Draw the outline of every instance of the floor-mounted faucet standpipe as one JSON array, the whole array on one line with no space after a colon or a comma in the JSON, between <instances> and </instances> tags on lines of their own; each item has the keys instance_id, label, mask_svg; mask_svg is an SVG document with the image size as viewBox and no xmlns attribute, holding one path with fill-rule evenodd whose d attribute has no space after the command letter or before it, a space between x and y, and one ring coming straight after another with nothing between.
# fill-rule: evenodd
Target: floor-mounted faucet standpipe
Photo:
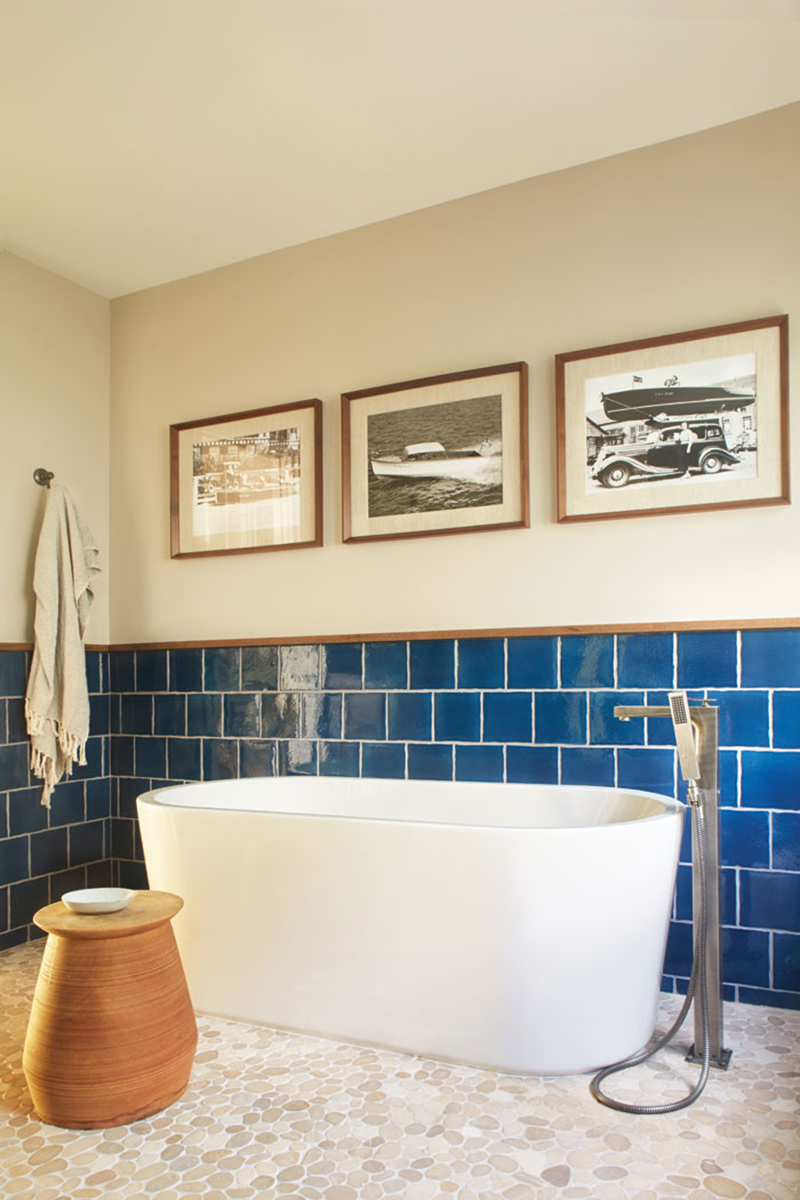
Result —
<instances>
[{"instance_id":1,"label":"floor-mounted faucet standpipe","mask_svg":"<svg viewBox=\"0 0 800 1200\"><path fill-rule=\"evenodd\" d=\"M617 706L614 715L624 721L634 717L668 717L673 722L681 772L688 785L688 801L692 824L692 859L694 958L687 994L677 1018L669 1030L651 1046L600 1071L591 1081L590 1090L601 1103L618 1110L642 1115L669 1113L686 1107L699 1097L706 1083L710 1065L727 1070L732 1052L723 1048L723 1019L720 942L718 739L718 710L706 702L690 708L685 691L669 694L670 706ZM670 1042L683 1024L693 1003L695 1040L686 1060L701 1064L700 1078L691 1093L675 1102L648 1106L628 1104L607 1097L600 1089L600 1083L610 1075L645 1062Z\"/></svg>"}]
</instances>

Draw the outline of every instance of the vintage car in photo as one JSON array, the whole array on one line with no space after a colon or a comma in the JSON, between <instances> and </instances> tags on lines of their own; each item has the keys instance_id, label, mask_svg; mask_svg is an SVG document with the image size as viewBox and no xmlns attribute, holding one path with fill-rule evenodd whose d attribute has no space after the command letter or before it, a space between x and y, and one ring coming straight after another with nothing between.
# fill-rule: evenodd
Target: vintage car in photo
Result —
<instances>
[{"instance_id":1,"label":"vintage car in photo","mask_svg":"<svg viewBox=\"0 0 800 1200\"><path fill-rule=\"evenodd\" d=\"M710 475L739 462L739 458L728 449L724 432L719 420L700 420L674 421L654 423L649 436L643 440L605 446L597 455L591 469L591 477L607 488L620 488L633 481L647 479L677 477L685 473ZM693 434L687 454L680 437L686 428Z\"/></svg>"}]
</instances>

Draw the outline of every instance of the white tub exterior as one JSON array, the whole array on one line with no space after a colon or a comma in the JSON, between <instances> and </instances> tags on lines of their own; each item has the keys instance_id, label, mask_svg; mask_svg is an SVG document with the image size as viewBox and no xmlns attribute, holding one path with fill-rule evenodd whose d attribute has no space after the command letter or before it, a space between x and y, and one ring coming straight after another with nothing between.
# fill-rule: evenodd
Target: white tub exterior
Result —
<instances>
[{"instance_id":1,"label":"white tub exterior","mask_svg":"<svg viewBox=\"0 0 800 1200\"><path fill-rule=\"evenodd\" d=\"M147 793L137 801L150 887L177 893L186 901L174 924L191 994L198 1011L518 1073L581 1073L619 1059L646 1043L654 1026L681 836L683 806L668 797L603 788L297 777L185 785Z\"/></svg>"}]
</instances>

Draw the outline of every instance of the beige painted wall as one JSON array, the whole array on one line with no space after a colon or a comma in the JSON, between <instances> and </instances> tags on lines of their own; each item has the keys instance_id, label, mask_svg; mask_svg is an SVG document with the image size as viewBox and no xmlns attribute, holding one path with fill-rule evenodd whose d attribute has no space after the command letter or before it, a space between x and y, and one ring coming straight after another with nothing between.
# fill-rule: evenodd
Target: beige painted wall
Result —
<instances>
[{"instance_id":1,"label":"beige painted wall","mask_svg":"<svg viewBox=\"0 0 800 1200\"><path fill-rule=\"evenodd\" d=\"M788 311L794 363L800 336L800 104L714 130L514 185L139 293L112 302L112 525L114 530L112 638L116 641L337 634L492 627L796 616L800 611L800 509L791 506L556 525L553 353ZM344 546L340 541L339 394L345 390L518 359L530 363L531 529ZM325 544L322 549L172 561L169 557L168 424L314 396L325 402ZM797 478L800 423L796 418L792 460Z\"/></svg>"},{"instance_id":2,"label":"beige painted wall","mask_svg":"<svg viewBox=\"0 0 800 1200\"><path fill-rule=\"evenodd\" d=\"M32 641L34 606L32 586L34 556L46 495L32 480L33 469L41 466L53 471L58 481L69 488L99 544L102 574L96 578L95 599L87 631L87 641L107 643L109 632L109 301L6 252L0 252L0 443L3 449L0 476L0 560L3 564L0 576L0 642Z\"/></svg>"}]
</instances>

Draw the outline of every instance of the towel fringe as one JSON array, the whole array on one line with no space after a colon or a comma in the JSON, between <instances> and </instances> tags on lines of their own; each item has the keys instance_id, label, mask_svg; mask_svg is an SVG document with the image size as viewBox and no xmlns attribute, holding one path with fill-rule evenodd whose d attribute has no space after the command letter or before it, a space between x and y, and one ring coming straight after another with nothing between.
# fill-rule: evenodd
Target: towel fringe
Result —
<instances>
[{"instance_id":1,"label":"towel fringe","mask_svg":"<svg viewBox=\"0 0 800 1200\"><path fill-rule=\"evenodd\" d=\"M33 710L27 697L25 703L25 714L29 735L33 738L39 737L47 733L52 733L56 739L64 760L59 771L54 757L40 748L31 745L31 770L34 776L43 780L41 803L49 809L51 795L62 772L70 777L75 764L86 765L86 738L69 731L57 719L47 718Z\"/></svg>"}]
</instances>

